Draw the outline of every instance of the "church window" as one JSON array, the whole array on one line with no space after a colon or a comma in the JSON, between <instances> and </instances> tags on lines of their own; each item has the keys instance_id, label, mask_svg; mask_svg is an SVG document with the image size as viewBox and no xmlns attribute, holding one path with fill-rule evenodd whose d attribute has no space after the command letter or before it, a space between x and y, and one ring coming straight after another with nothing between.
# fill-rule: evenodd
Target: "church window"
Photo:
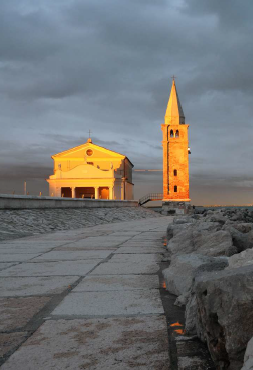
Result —
<instances>
[{"instance_id":1,"label":"church window","mask_svg":"<svg viewBox=\"0 0 253 370\"><path fill-rule=\"evenodd\" d=\"M177 171L178 170L174 169L174 176L177 176Z\"/></svg>"},{"instance_id":2,"label":"church window","mask_svg":"<svg viewBox=\"0 0 253 370\"><path fill-rule=\"evenodd\" d=\"M176 130L175 137L179 137L179 132L180 131Z\"/></svg>"},{"instance_id":3,"label":"church window","mask_svg":"<svg viewBox=\"0 0 253 370\"><path fill-rule=\"evenodd\" d=\"M173 130L170 130L170 137L173 138L174 136Z\"/></svg>"},{"instance_id":4,"label":"church window","mask_svg":"<svg viewBox=\"0 0 253 370\"><path fill-rule=\"evenodd\" d=\"M177 192L177 186L175 184L174 188L174 192Z\"/></svg>"},{"instance_id":5,"label":"church window","mask_svg":"<svg viewBox=\"0 0 253 370\"><path fill-rule=\"evenodd\" d=\"M91 149L88 149L86 152L87 156L92 156L93 152Z\"/></svg>"}]
</instances>

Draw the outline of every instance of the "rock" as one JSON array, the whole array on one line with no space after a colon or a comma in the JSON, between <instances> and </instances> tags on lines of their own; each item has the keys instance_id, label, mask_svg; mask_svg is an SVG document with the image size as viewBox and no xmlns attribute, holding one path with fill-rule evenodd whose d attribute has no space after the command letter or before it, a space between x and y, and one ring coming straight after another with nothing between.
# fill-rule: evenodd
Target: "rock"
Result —
<instances>
[{"instance_id":1,"label":"rock","mask_svg":"<svg viewBox=\"0 0 253 370\"><path fill-rule=\"evenodd\" d=\"M237 224L233 223L233 227L239 231L239 232L243 233L247 233L251 231L252 229L253 231L253 224L251 223L239 223Z\"/></svg>"},{"instance_id":2,"label":"rock","mask_svg":"<svg viewBox=\"0 0 253 370\"><path fill-rule=\"evenodd\" d=\"M222 225L221 225L217 222L203 221L205 222L200 222L195 225L194 226L194 230L201 232L205 232L206 231L211 232L218 231L222 229Z\"/></svg>"},{"instance_id":3,"label":"rock","mask_svg":"<svg viewBox=\"0 0 253 370\"><path fill-rule=\"evenodd\" d=\"M192 226L177 232L175 236L175 230L173 230L173 237L169 239L167 246L168 251L170 256L177 255L185 254L189 254L194 252L208 256L214 256L212 257L221 256L230 256L238 252L237 248L233 246L231 234L227 231L221 230L215 231L211 231L212 229L216 230L216 222L211 228L209 223L206 224L206 230L202 222L201 224L202 225Z\"/></svg>"},{"instance_id":4,"label":"rock","mask_svg":"<svg viewBox=\"0 0 253 370\"><path fill-rule=\"evenodd\" d=\"M180 233L189 228L191 228L192 224L190 223L185 223L183 224L169 224L167 228L166 234L167 240L168 241L172 238L179 233Z\"/></svg>"},{"instance_id":5,"label":"rock","mask_svg":"<svg viewBox=\"0 0 253 370\"><path fill-rule=\"evenodd\" d=\"M244 364L242 369L240 370L252 370L253 368L253 336L249 342L248 342L246 350L244 357Z\"/></svg>"},{"instance_id":6,"label":"rock","mask_svg":"<svg viewBox=\"0 0 253 370\"><path fill-rule=\"evenodd\" d=\"M189 296L187 293L183 295L179 295L176 300L175 299L174 305L179 307L186 306L187 303L189 298Z\"/></svg>"},{"instance_id":7,"label":"rock","mask_svg":"<svg viewBox=\"0 0 253 370\"><path fill-rule=\"evenodd\" d=\"M232 370L241 369L243 362L243 358L246 347L253 334L253 312L252 308L253 294L253 266L246 266L236 269L227 269L222 271L204 274L196 278L195 284L193 289L196 295L197 305L196 326L198 335L202 340L207 342L210 353L218 369L228 369Z\"/></svg>"},{"instance_id":8,"label":"rock","mask_svg":"<svg viewBox=\"0 0 253 370\"><path fill-rule=\"evenodd\" d=\"M232 239L233 244L237 249L237 253L241 253L240 252L249 248L253 248L253 232L252 230L246 233L245 233L238 231L238 224L237 226L236 224L237 228L231 225L225 225L223 229L230 232Z\"/></svg>"},{"instance_id":9,"label":"rock","mask_svg":"<svg viewBox=\"0 0 253 370\"><path fill-rule=\"evenodd\" d=\"M231 256L237 252L237 248L233 245L232 238L229 232L222 230L217 230L219 231L206 233L202 232L196 232L193 234L194 246L196 252L209 256Z\"/></svg>"},{"instance_id":10,"label":"rock","mask_svg":"<svg viewBox=\"0 0 253 370\"><path fill-rule=\"evenodd\" d=\"M167 249L169 253L170 256L180 254L186 254L194 252L195 248L194 249L193 232L192 228L188 228L186 229L181 230L175 235L174 236L175 230L174 228L173 231L173 237L168 241L167 245Z\"/></svg>"},{"instance_id":11,"label":"rock","mask_svg":"<svg viewBox=\"0 0 253 370\"><path fill-rule=\"evenodd\" d=\"M180 295L184 295L190 291L193 281L194 277L204 272L224 269L228 264L227 260L223 258L219 258L209 257L199 254L192 253L194 254L187 254L175 256L172 259L169 268L163 270L163 274L166 283L166 287L169 292L178 296Z\"/></svg>"},{"instance_id":12,"label":"rock","mask_svg":"<svg viewBox=\"0 0 253 370\"><path fill-rule=\"evenodd\" d=\"M173 222L173 224L182 224L195 223L196 221L195 219L189 216L184 216L186 217L174 217Z\"/></svg>"},{"instance_id":13,"label":"rock","mask_svg":"<svg viewBox=\"0 0 253 370\"><path fill-rule=\"evenodd\" d=\"M219 212L218 214L218 212L211 215L209 215L206 217L206 221L213 222L217 222L223 225L228 220Z\"/></svg>"},{"instance_id":14,"label":"rock","mask_svg":"<svg viewBox=\"0 0 253 370\"><path fill-rule=\"evenodd\" d=\"M197 309L197 303L196 296L194 292L193 292L189 295L188 300L188 301L186 305L185 318L185 330L187 335L196 335L197 333L196 325Z\"/></svg>"},{"instance_id":15,"label":"rock","mask_svg":"<svg viewBox=\"0 0 253 370\"><path fill-rule=\"evenodd\" d=\"M237 254L235 254L228 259L229 266L226 268L236 268L249 265L253 265L253 249L249 249Z\"/></svg>"}]
</instances>

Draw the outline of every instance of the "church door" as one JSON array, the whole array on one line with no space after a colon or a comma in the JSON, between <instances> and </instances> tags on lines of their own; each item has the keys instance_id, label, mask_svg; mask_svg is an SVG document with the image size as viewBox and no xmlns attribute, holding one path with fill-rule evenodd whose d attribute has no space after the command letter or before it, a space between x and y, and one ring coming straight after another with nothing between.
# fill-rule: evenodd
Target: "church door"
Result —
<instances>
[{"instance_id":1,"label":"church door","mask_svg":"<svg viewBox=\"0 0 253 370\"><path fill-rule=\"evenodd\" d=\"M100 187L99 190L99 198L102 199L109 199L109 188L107 187Z\"/></svg>"}]
</instances>

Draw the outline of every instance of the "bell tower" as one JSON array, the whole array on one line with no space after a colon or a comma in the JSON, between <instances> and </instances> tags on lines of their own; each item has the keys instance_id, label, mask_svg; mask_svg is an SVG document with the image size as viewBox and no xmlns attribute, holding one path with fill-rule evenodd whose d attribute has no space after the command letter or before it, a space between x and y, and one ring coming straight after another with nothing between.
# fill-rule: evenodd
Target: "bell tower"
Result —
<instances>
[{"instance_id":1,"label":"bell tower","mask_svg":"<svg viewBox=\"0 0 253 370\"><path fill-rule=\"evenodd\" d=\"M174 77L173 78L172 85L164 122L161 126L163 134L163 139L162 143L163 149L163 202L190 202L189 195L189 162L188 157L189 153L188 144L188 127L190 126L185 124L185 118L183 110L178 97Z\"/></svg>"}]
</instances>

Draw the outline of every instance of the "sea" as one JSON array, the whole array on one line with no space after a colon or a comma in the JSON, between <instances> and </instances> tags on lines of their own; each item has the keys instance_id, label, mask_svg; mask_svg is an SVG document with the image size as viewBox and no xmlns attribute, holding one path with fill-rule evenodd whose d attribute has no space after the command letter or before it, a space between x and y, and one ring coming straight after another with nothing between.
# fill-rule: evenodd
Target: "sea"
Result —
<instances>
[{"instance_id":1,"label":"sea","mask_svg":"<svg viewBox=\"0 0 253 370\"><path fill-rule=\"evenodd\" d=\"M216 210L221 209L250 209L248 210L253 211L253 206L251 205L247 206L247 205L243 206L195 206L195 209L199 210L204 209ZM152 210L160 213L162 209L162 206L156 207L152 207L146 207Z\"/></svg>"}]
</instances>

